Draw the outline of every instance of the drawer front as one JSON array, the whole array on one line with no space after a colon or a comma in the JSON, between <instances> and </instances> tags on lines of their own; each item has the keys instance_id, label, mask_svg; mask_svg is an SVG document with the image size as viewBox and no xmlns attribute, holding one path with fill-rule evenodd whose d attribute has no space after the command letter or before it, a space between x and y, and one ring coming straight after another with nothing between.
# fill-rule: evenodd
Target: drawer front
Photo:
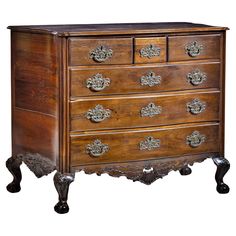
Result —
<instances>
[{"instance_id":1,"label":"drawer front","mask_svg":"<svg viewBox=\"0 0 236 236\"><path fill-rule=\"evenodd\" d=\"M71 87L71 96L73 97L97 95L116 94L138 93L155 92L176 90L180 90L200 88L219 88L220 68L220 63L193 63L195 64L175 65L166 65L162 66L158 65L141 66L113 67L109 66L105 67L96 67L88 69L70 69Z\"/></svg>"},{"instance_id":2,"label":"drawer front","mask_svg":"<svg viewBox=\"0 0 236 236\"><path fill-rule=\"evenodd\" d=\"M137 63L146 63L165 62L166 60L166 37L157 37L149 38L151 37L147 38L135 38L135 49L134 62Z\"/></svg>"},{"instance_id":3,"label":"drawer front","mask_svg":"<svg viewBox=\"0 0 236 236\"><path fill-rule=\"evenodd\" d=\"M133 47L131 38L127 38L99 39L69 38L69 65L90 65L113 64L131 64L133 59L132 50Z\"/></svg>"},{"instance_id":4,"label":"drawer front","mask_svg":"<svg viewBox=\"0 0 236 236\"><path fill-rule=\"evenodd\" d=\"M219 59L220 57L220 35L218 34L216 35L204 35L182 36L177 36L169 37L169 61L182 61L187 60L208 59Z\"/></svg>"},{"instance_id":5,"label":"drawer front","mask_svg":"<svg viewBox=\"0 0 236 236\"><path fill-rule=\"evenodd\" d=\"M174 126L168 129L153 128L152 130L142 129L135 131L117 131L106 133L96 132L84 135L76 136L71 136L71 165L74 166L78 165L95 164L117 162L122 162L136 160L144 160L162 157L175 156L188 154L196 154L210 152L219 152L218 135L219 130L218 125L198 125L200 126L182 127L176 127Z\"/></svg>"},{"instance_id":6,"label":"drawer front","mask_svg":"<svg viewBox=\"0 0 236 236\"><path fill-rule=\"evenodd\" d=\"M116 97L87 99L71 102L71 131L82 130L97 130L106 129L153 126L192 122L219 120L219 92L199 92L197 93L189 93L170 95L146 95L134 97L129 96Z\"/></svg>"}]
</instances>

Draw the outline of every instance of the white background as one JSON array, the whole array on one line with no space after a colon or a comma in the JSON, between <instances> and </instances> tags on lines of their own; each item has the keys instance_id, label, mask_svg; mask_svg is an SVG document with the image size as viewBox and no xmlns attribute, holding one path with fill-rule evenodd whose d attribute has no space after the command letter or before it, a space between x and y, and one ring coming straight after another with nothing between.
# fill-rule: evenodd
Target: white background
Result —
<instances>
[{"instance_id":1,"label":"white background","mask_svg":"<svg viewBox=\"0 0 236 236\"><path fill-rule=\"evenodd\" d=\"M64 1L32 1L27 0L13 1L0 1L0 122L0 235L35 235L84 235L108 236L135 235L189 235L193 236L208 235L219 235L236 236L235 220L236 208L235 180L236 174L235 166L236 162L235 146L236 118L236 23L236 17L235 8L232 1L183 0L169 1L146 0L140 1L118 0L74 1L70 0ZM36 24L95 23L124 22L157 22L160 21L185 21L231 27L227 37L226 134L226 157L231 161L231 168L224 180L231 186L231 192L227 195L220 195L215 190L216 185L214 180L215 166L211 160L192 166L193 173L189 176L180 176L178 172L172 172L162 180L157 181L149 187L139 183L134 183L123 178L113 178L106 175L100 177L78 173L74 182L70 188L69 198L70 212L65 215L57 215L52 208L57 201L57 194L53 185L53 174L38 180L23 164L22 169L23 174L22 189L20 193L14 194L7 193L5 186L13 179L5 167L5 161L11 155L10 116L10 45L9 30L5 29L9 25Z\"/></svg>"}]
</instances>

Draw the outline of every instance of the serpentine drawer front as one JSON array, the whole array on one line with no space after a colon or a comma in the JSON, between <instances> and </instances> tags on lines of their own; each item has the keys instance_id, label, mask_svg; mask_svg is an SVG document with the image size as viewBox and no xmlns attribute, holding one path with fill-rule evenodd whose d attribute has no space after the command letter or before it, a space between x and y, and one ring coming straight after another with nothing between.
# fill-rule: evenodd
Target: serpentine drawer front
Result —
<instances>
[{"instance_id":1,"label":"serpentine drawer front","mask_svg":"<svg viewBox=\"0 0 236 236\"><path fill-rule=\"evenodd\" d=\"M172 170L179 170L183 176L191 173L190 165L208 158L212 158L217 167L216 175L217 189L218 193L229 193L229 188L222 180L230 165L224 156L224 127L225 39L227 28L198 24L177 22L173 23L110 24L90 25L11 26L12 84L12 157L7 160L7 167L14 177L12 182L6 187L11 193L20 191L21 174L20 166L23 161L37 177L47 175L55 170L54 183L60 199L54 208L57 213L67 213L69 209L67 202L69 186L74 180L75 172L83 170L87 174L97 173L99 175L105 173L115 177L124 176L131 180L149 184L166 175Z\"/></svg>"},{"instance_id":2,"label":"serpentine drawer front","mask_svg":"<svg viewBox=\"0 0 236 236\"><path fill-rule=\"evenodd\" d=\"M204 152L218 152L218 141L217 137L219 130L218 124L212 124L206 125L187 126L185 127L180 126L174 127L143 129L139 131L126 130L122 131L113 131L98 133L94 132L78 135L71 135L71 158L72 166L80 165L119 162L124 162L124 161L152 159L168 156L173 157L186 154L198 154Z\"/></svg>"},{"instance_id":3,"label":"serpentine drawer front","mask_svg":"<svg viewBox=\"0 0 236 236\"><path fill-rule=\"evenodd\" d=\"M98 66L90 68L83 68L73 67L69 69L71 84L71 99L82 96L95 96L113 94L149 93L153 92L170 91L183 90L199 88L219 88L220 66L220 62L197 62L191 63L190 63L178 65L180 64L153 64L138 66Z\"/></svg>"},{"instance_id":4,"label":"serpentine drawer front","mask_svg":"<svg viewBox=\"0 0 236 236\"><path fill-rule=\"evenodd\" d=\"M78 100L74 102L71 102L71 131L84 130L94 130L118 128L143 127L174 124L204 121L219 121L219 100L220 96L219 92L196 92L195 94L187 93L171 95L167 94L157 95L141 95L137 97L130 96L122 97L117 97L95 98Z\"/></svg>"}]
</instances>

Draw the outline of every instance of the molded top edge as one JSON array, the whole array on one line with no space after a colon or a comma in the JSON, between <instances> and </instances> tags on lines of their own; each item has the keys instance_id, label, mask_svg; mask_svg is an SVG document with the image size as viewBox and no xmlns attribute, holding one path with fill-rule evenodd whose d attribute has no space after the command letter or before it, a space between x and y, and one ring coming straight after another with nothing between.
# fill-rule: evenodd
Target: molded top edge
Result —
<instances>
[{"instance_id":1,"label":"molded top edge","mask_svg":"<svg viewBox=\"0 0 236 236\"><path fill-rule=\"evenodd\" d=\"M133 34L158 33L173 33L186 32L217 31L228 30L228 28L226 27L212 26L203 24L183 22L161 22L159 23L131 23L109 24L82 24L60 25L35 25L13 26L8 26L8 29L15 31L34 33L50 34L54 35L63 36L74 36L107 35L118 34L122 35Z\"/></svg>"}]
</instances>

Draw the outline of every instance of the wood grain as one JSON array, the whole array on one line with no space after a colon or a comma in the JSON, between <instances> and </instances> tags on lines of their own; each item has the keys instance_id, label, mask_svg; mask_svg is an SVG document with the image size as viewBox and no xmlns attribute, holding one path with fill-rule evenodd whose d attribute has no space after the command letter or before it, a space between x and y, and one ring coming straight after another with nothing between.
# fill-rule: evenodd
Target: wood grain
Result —
<instances>
[{"instance_id":1,"label":"wood grain","mask_svg":"<svg viewBox=\"0 0 236 236\"><path fill-rule=\"evenodd\" d=\"M186 22L155 22L153 23L128 23L106 24L84 24L62 25L39 25L17 26L8 26L12 31L31 32L43 34L50 34L57 35L62 37L69 36L77 36L100 35L116 35L139 34L145 34L176 33L180 32L181 33L186 32L184 33L211 31L220 31L227 30L227 27L211 26L203 24L199 24Z\"/></svg>"},{"instance_id":2,"label":"wood grain","mask_svg":"<svg viewBox=\"0 0 236 236\"><path fill-rule=\"evenodd\" d=\"M132 49L133 47L131 38L108 38L104 39L97 38L97 39L75 38L69 38L69 64L72 65L92 65L115 64L128 64L132 63L133 58ZM114 52L113 53L112 57L103 62L97 62L90 58L90 52L99 46L104 46L110 49Z\"/></svg>"},{"instance_id":3,"label":"wood grain","mask_svg":"<svg viewBox=\"0 0 236 236\"><path fill-rule=\"evenodd\" d=\"M15 49L12 56L14 58L12 66L14 69L13 74L14 72L15 85L14 89L15 97L15 106L26 109L40 112L56 116L57 112L58 88L58 69L57 60L55 39L53 36L36 34L22 33L14 32L12 36L14 39Z\"/></svg>"},{"instance_id":4,"label":"wood grain","mask_svg":"<svg viewBox=\"0 0 236 236\"><path fill-rule=\"evenodd\" d=\"M220 53L220 57L222 62L221 64L220 85L221 94L220 101L220 127L219 131L220 149L220 156L223 157L225 156L225 91L225 83L226 79L225 74L226 66L225 62L226 58L226 32L225 32L221 34L221 39L220 43L221 43Z\"/></svg>"},{"instance_id":5,"label":"wood grain","mask_svg":"<svg viewBox=\"0 0 236 236\"><path fill-rule=\"evenodd\" d=\"M57 213L67 213L69 209L67 202L69 185L74 179L74 172L83 170L87 174L95 173L99 175L106 173L114 177L125 176L131 180L149 184L166 175L172 170L180 170L183 175L191 172L188 166L211 157L217 166L216 176L217 188L218 193L229 193L229 188L222 179L231 165L224 157L225 89L225 31L229 28L182 22L172 22L170 23L135 23L113 24L10 26L11 32L12 112L12 156L6 164L13 177L13 181L6 187L9 192L20 192L21 173L20 165L23 161L38 178L57 170L54 180L59 197L59 201L54 208ZM92 110L98 105L109 110L107 118L97 123L91 120ZM206 106L200 114L192 114L188 107L196 98ZM197 85L187 79L188 74L201 71L205 75L202 83ZM160 47L160 55L150 56L140 54L141 50L150 45ZM95 59L93 50L102 46L100 57L105 57L104 47L110 50L108 60ZM191 43L201 45L200 53L192 54L186 51L186 46ZM107 78L105 89L94 92L94 83L97 82L98 89L103 87L102 80L94 80L95 74ZM158 106L159 114L144 115L143 110L150 106ZM105 145L104 150L97 145L101 143ZM195 144L189 143L190 135Z\"/></svg>"},{"instance_id":6,"label":"wood grain","mask_svg":"<svg viewBox=\"0 0 236 236\"><path fill-rule=\"evenodd\" d=\"M211 125L201 125L189 127L181 127L175 128L173 125L170 129L164 128L153 128L148 131L146 130L142 131L142 129L132 131L112 132L112 131L107 134L105 132L99 133L94 132L92 133L81 135L75 135L71 136L71 165L74 166L79 165L96 164L116 162L124 162L134 160L145 160L171 156L175 156L187 154L194 154L208 152L218 152L219 150L218 136L219 128L217 124ZM87 152L87 145L93 142L95 139L100 139L105 144L109 145L109 151L99 157L91 157ZM193 148L186 144L186 137L191 134L195 130L206 136L206 141L196 148ZM140 142L144 140L147 136L151 136L156 139L160 139L160 147L152 150L140 150Z\"/></svg>"},{"instance_id":7,"label":"wood grain","mask_svg":"<svg viewBox=\"0 0 236 236\"><path fill-rule=\"evenodd\" d=\"M58 89L59 87L59 67L57 63L58 59L57 41L55 36L30 33L12 32L11 38L12 84L12 156L29 153L33 154L38 154L49 159L56 165L58 164L59 148L59 140L58 136L59 132L58 117L59 111L58 107L59 93Z\"/></svg>"},{"instance_id":8,"label":"wood grain","mask_svg":"<svg viewBox=\"0 0 236 236\"><path fill-rule=\"evenodd\" d=\"M179 124L188 125L191 121L195 124L201 124L206 121L220 121L219 135L220 151L223 156L224 124L224 58L225 46L222 32L227 28L187 23L145 23L143 24L77 25L59 26L34 26L10 27L12 31L12 79L13 151L14 155L24 152L35 152L47 157L56 162L58 170L63 173L70 172L71 168L70 156L71 150L69 134L81 134L90 132L95 137L109 130L127 132L145 132L152 127ZM167 45L168 61L155 62L149 63L149 60L135 64L139 46L146 45L159 38L163 39L168 38ZM113 48L114 56L104 63L91 62L91 58L85 58L92 49L104 42ZM98 102L113 112L111 118L97 124L87 120L84 116L88 109L94 108ZM110 86L99 92L94 92L86 88L86 80L96 73L100 73L111 79ZM196 39L205 47L200 57L191 58L181 51L185 43ZM206 110L200 115L192 115L186 111L186 103L197 97L207 104ZM198 68L207 74L207 79L200 86L194 86L187 82L186 74ZM164 107L161 114L153 117L140 117L140 109L152 102ZM161 76L161 84L157 86L140 86L140 78L151 71Z\"/></svg>"},{"instance_id":9,"label":"wood grain","mask_svg":"<svg viewBox=\"0 0 236 236\"><path fill-rule=\"evenodd\" d=\"M211 34L207 35L203 35L181 36L170 36L169 39L169 61L179 61L188 60L209 59L215 59L220 58L220 34ZM203 46L203 48L199 56L194 57L190 57L186 52L185 48L189 43L194 42L194 41Z\"/></svg>"},{"instance_id":10,"label":"wood grain","mask_svg":"<svg viewBox=\"0 0 236 236\"><path fill-rule=\"evenodd\" d=\"M120 94L145 93L191 89L212 88L219 88L220 66L220 62L200 62L202 63L194 62L196 63L174 64L166 64L162 65L158 64L149 65L121 66L101 66L81 68L75 67L70 68L71 94L71 99L75 99L80 96L92 96ZM109 78L110 82L109 86L99 92L88 89L86 81L97 74L101 74L105 78ZM194 86L187 81L187 74L196 70L199 70L207 75L207 79L201 84ZM141 78L150 72L154 72L156 76L161 76L161 83L155 86L141 85Z\"/></svg>"},{"instance_id":11,"label":"wood grain","mask_svg":"<svg viewBox=\"0 0 236 236\"><path fill-rule=\"evenodd\" d=\"M37 153L51 160L56 164L58 156L58 126L56 118L51 116L35 112L32 112L16 108L14 109L13 126L13 155L23 154L30 153L35 154Z\"/></svg>"},{"instance_id":12,"label":"wood grain","mask_svg":"<svg viewBox=\"0 0 236 236\"><path fill-rule=\"evenodd\" d=\"M209 92L181 93L156 95L156 94L141 95L136 97L130 96L96 98L86 98L71 102L71 131L82 130L99 130L103 129L126 128L131 127L133 128L162 125L182 123L219 120L219 97L220 95L218 91L213 91ZM89 109L94 109L98 104L103 106L104 109L109 109L111 112L111 116L103 121L98 123L93 122L85 117ZM206 103L206 110L196 116L187 111L186 104L196 98ZM161 106L161 113L152 117L142 117L140 112L142 108L146 107L149 103L153 103L157 106Z\"/></svg>"},{"instance_id":13,"label":"wood grain","mask_svg":"<svg viewBox=\"0 0 236 236\"><path fill-rule=\"evenodd\" d=\"M135 52L134 59L134 63L150 63L165 62L166 60L166 37L149 37L145 38L135 38L134 42ZM140 50L145 48L145 47L149 46L152 45L160 49L160 54L159 56L155 56L150 58L146 57L142 57L140 53Z\"/></svg>"}]
</instances>

